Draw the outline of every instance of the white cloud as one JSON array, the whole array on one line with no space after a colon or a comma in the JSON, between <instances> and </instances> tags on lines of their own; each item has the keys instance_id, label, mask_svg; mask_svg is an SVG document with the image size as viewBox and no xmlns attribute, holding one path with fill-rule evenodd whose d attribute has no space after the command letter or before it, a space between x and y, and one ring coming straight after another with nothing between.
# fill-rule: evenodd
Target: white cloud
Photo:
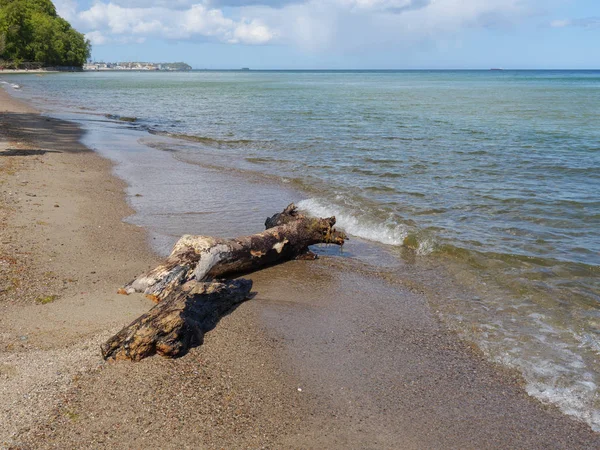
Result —
<instances>
[{"instance_id":1,"label":"white cloud","mask_svg":"<svg viewBox=\"0 0 600 450\"><path fill-rule=\"evenodd\" d=\"M202 1L196 0L112 0L113 5L121 6L127 8L143 8L160 7L172 9L187 9L192 5L198 3L202 3Z\"/></svg>"},{"instance_id":2,"label":"white cloud","mask_svg":"<svg viewBox=\"0 0 600 450\"><path fill-rule=\"evenodd\" d=\"M388 46L399 47L416 45L420 42L442 41L453 38L465 29L483 27L496 27L511 26L534 11L535 0L315 0L311 0L302 4L293 4L277 10L263 7L244 8L244 13L250 15L260 15L268 26L275 31L280 41L292 43L309 51L329 51L336 48L341 51L368 51L379 46Z\"/></svg>"},{"instance_id":3,"label":"white cloud","mask_svg":"<svg viewBox=\"0 0 600 450\"><path fill-rule=\"evenodd\" d=\"M147 39L143 37L125 36L121 36L109 37L105 35L98 31L94 31L85 34L85 37L94 45L119 44L143 44Z\"/></svg>"},{"instance_id":4,"label":"white cloud","mask_svg":"<svg viewBox=\"0 0 600 450\"><path fill-rule=\"evenodd\" d=\"M307 0L111 0L114 4L125 7L167 7L171 9L186 9L196 4L202 4L216 8L225 6L232 7L238 7L254 5L261 5L279 8L290 3L302 3Z\"/></svg>"},{"instance_id":5,"label":"white cloud","mask_svg":"<svg viewBox=\"0 0 600 450\"><path fill-rule=\"evenodd\" d=\"M142 7L124 7L114 3L95 2L89 9L77 12L73 10L73 1L56 2L59 13L70 20L80 30L84 31L93 43L100 45L130 37L155 37L176 40L209 39L228 43L255 44L264 44L275 38L275 33L257 18L236 20L226 17L222 10L209 7L203 4L195 4L186 9L175 9L162 6ZM153 2L159 4L167 2Z\"/></svg>"},{"instance_id":6,"label":"white cloud","mask_svg":"<svg viewBox=\"0 0 600 450\"><path fill-rule=\"evenodd\" d=\"M589 18L571 19L555 20L550 23L550 26L554 28L579 27L584 28L600 28L600 17L587 17Z\"/></svg>"},{"instance_id":7,"label":"white cloud","mask_svg":"<svg viewBox=\"0 0 600 450\"><path fill-rule=\"evenodd\" d=\"M230 40L231 43L235 43L262 44L269 42L275 37L273 32L267 27L256 21L251 21L247 22L243 22L236 27L233 34L233 39Z\"/></svg>"},{"instance_id":8,"label":"white cloud","mask_svg":"<svg viewBox=\"0 0 600 450\"><path fill-rule=\"evenodd\" d=\"M86 33L85 37L94 45L101 45L105 44L110 40L99 31L91 31L93 32Z\"/></svg>"},{"instance_id":9,"label":"white cloud","mask_svg":"<svg viewBox=\"0 0 600 450\"><path fill-rule=\"evenodd\" d=\"M433 0L346 0L340 3L346 3L351 8L355 10L380 11L391 13L401 13L405 11L414 10L424 8L431 4Z\"/></svg>"},{"instance_id":10,"label":"white cloud","mask_svg":"<svg viewBox=\"0 0 600 450\"><path fill-rule=\"evenodd\" d=\"M55 0L59 12L98 45L119 39L162 38L172 40L211 40L226 43L252 45L274 43L293 45L311 52L329 50L333 48L350 51L366 49L375 45L412 45L421 41L444 41L467 28L509 26L530 14L541 0L146 0L111 0L97 0L87 10L79 11L75 0ZM561 26L559 20L552 26Z\"/></svg>"},{"instance_id":11,"label":"white cloud","mask_svg":"<svg viewBox=\"0 0 600 450\"><path fill-rule=\"evenodd\" d=\"M77 1L73 0L53 0L56 9L58 14L62 17L69 21L73 20L76 16L78 7L77 5Z\"/></svg>"},{"instance_id":12,"label":"white cloud","mask_svg":"<svg viewBox=\"0 0 600 450\"><path fill-rule=\"evenodd\" d=\"M550 23L550 26L554 28L562 28L570 26L572 22L571 20L566 19L564 20L555 20Z\"/></svg>"}]
</instances>

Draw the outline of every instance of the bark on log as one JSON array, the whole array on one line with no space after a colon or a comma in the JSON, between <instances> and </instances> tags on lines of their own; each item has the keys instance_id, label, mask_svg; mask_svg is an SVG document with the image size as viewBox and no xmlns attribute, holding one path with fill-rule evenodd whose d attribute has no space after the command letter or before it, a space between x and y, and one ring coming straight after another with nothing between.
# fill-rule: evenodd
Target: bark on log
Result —
<instances>
[{"instance_id":1,"label":"bark on log","mask_svg":"<svg viewBox=\"0 0 600 450\"><path fill-rule=\"evenodd\" d=\"M214 328L221 318L249 297L252 284L250 280L241 279L222 283L212 283L190 282L173 292L160 303L122 330L103 345L101 349L104 359L127 360L139 361L144 358L156 354L173 358L185 355L189 349L202 344L204 334Z\"/></svg>"},{"instance_id":2,"label":"bark on log","mask_svg":"<svg viewBox=\"0 0 600 450\"><path fill-rule=\"evenodd\" d=\"M265 224L265 229L268 229L287 224L300 218L303 217L298 211L294 203L292 203L285 208L283 212L275 214L271 217L266 219Z\"/></svg>"},{"instance_id":3,"label":"bark on log","mask_svg":"<svg viewBox=\"0 0 600 450\"><path fill-rule=\"evenodd\" d=\"M191 280L206 281L252 272L265 267L296 258L307 253L310 245L321 243L329 243L343 245L347 235L334 229L335 217L322 219L306 217L297 212L296 207L292 204L281 213L267 219L266 225L268 229L262 233L233 239L221 239L212 237L184 235L176 244L171 254L163 264L139 277L123 288L120 292L128 294L135 292L142 292L157 302L161 301L183 284Z\"/></svg>"}]
</instances>

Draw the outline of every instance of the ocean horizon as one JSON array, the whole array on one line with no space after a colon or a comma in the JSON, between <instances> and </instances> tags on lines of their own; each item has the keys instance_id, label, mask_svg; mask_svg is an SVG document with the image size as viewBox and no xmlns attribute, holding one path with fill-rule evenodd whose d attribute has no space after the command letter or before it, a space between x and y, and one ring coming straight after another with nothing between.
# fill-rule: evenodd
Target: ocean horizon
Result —
<instances>
[{"instance_id":1,"label":"ocean horizon","mask_svg":"<svg viewBox=\"0 0 600 450\"><path fill-rule=\"evenodd\" d=\"M330 73L399 73L422 72L446 72L450 73L455 72L511 72L599 72L600 68L583 68L579 69L559 68L462 68L422 68L388 69L379 69L375 68L367 69L337 68L252 68L194 68L188 71L173 71L173 73L190 72L262 72L317 73L321 72ZM105 72L145 72L152 73L161 71L156 71L136 70L133 69L129 70L102 70ZM90 70L89 72L98 72Z\"/></svg>"}]
</instances>

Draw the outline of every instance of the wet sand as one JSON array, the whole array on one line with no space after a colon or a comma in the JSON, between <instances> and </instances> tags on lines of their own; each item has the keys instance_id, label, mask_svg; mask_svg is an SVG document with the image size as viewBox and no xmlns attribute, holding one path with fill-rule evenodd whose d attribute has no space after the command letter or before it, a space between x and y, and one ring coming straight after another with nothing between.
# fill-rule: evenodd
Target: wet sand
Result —
<instances>
[{"instance_id":1,"label":"wet sand","mask_svg":"<svg viewBox=\"0 0 600 450\"><path fill-rule=\"evenodd\" d=\"M113 164L80 145L81 131L71 123L44 117L0 91L0 380L0 447L31 448L485 448L600 448L600 436L584 425L525 395L518 376L491 365L439 323L420 288L402 282L403 266L388 274L367 273L360 265L344 258L325 257L315 262L294 261L251 275L257 296L220 321L216 329L206 335L205 344L177 361L154 357L139 363L103 363L98 344L153 305L141 296L116 296L117 288L158 260L148 247L146 231L121 220L132 213L124 194L125 184L112 175ZM57 297L45 305L38 302L53 295Z\"/></svg>"}]
</instances>

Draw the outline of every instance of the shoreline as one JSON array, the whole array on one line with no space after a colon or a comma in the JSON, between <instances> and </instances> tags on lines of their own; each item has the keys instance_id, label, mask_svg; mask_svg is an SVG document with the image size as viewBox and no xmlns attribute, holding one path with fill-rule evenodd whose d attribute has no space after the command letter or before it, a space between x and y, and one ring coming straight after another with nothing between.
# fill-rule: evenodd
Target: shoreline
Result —
<instances>
[{"instance_id":1,"label":"shoreline","mask_svg":"<svg viewBox=\"0 0 600 450\"><path fill-rule=\"evenodd\" d=\"M128 304L118 301L112 285L131 269L143 269L152 256L144 247L144 231L121 222L122 217L132 212L123 199L124 182L111 176L112 163L96 155L79 143L82 132L73 124L40 116L36 110L10 96L0 88L1 209L4 226L1 232L0 257L3 280L0 298L2 332L0 338L3 396L1 413L0 448L9 443L17 432L33 425L54 406L75 377L95 368L99 364L96 348L110 329L144 309L144 301L134 299ZM95 208L95 201L103 205L102 211ZM113 235L112 227L122 230Z\"/></svg>"},{"instance_id":2,"label":"shoreline","mask_svg":"<svg viewBox=\"0 0 600 450\"><path fill-rule=\"evenodd\" d=\"M25 272L54 273L58 284L71 278L57 300L47 305L35 305L36 291L15 301L1 299L0 306L8 312L3 319L3 347L14 341L23 347L0 354L1 375L16 384L21 373L14 354L23 366L36 357L42 366L57 357L77 367L84 358L92 371L47 374L43 381L58 382L60 388L52 394L41 392L42 404L54 398L53 406L30 421L29 430L19 432L18 443L33 446L85 447L102 444L114 448L147 444L252 447L264 445L278 447L391 448L401 440L404 448L443 447L527 447L584 448L600 441L590 429L527 396L516 380L503 376L438 323L423 294L409 287L395 287L353 268L341 259L325 258L315 262L292 262L251 275L258 295L223 320L200 347L178 361L153 358L141 363L102 364L96 343L152 306L143 298L115 296L115 288L157 260L149 250L144 231L121 221L132 212L124 196L125 183L112 175L113 164L78 144L81 133L74 124L41 116L0 90L3 129L17 142L15 155L1 158L13 165L2 190L15 210L7 220L11 234L8 245L23 248L36 236ZM16 401L14 409L25 415L30 404ZM83 235L73 241L72 222ZM87 338L86 350L71 351ZM32 136L32 130L45 129L49 131ZM60 343L48 341L63 333ZM88 270L91 257L97 262Z\"/></svg>"},{"instance_id":3,"label":"shoreline","mask_svg":"<svg viewBox=\"0 0 600 450\"><path fill-rule=\"evenodd\" d=\"M60 73L60 71L54 70L34 69L30 70L20 69L2 69L4 70L0 70L0 75L5 74L11 75L16 74L34 74L55 73Z\"/></svg>"}]
</instances>

